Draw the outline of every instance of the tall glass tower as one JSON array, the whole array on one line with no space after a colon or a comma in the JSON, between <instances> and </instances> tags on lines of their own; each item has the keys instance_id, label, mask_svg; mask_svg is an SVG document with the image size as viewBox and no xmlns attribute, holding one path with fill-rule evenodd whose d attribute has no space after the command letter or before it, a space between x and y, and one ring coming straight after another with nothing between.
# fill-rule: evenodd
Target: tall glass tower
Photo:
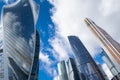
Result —
<instances>
[{"instance_id":1,"label":"tall glass tower","mask_svg":"<svg viewBox=\"0 0 120 80\"><path fill-rule=\"evenodd\" d=\"M113 62L118 71L120 72L120 44L113 39L108 33L98 26L90 19L86 18L85 21L85 22L90 29L98 39L101 43L101 45L102 45L104 50L105 50L107 54Z\"/></svg>"},{"instance_id":2,"label":"tall glass tower","mask_svg":"<svg viewBox=\"0 0 120 80\"><path fill-rule=\"evenodd\" d=\"M103 60L106 64L110 70L111 72L114 76L118 74L118 70L116 68L114 64L106 53L102 48L102 50L101 55Z\"/></svg>"},{"instance_id":3,"label":"tall glass tower","mask_svg":"<svg viewBox=\"0 0 120 80\"><path fill-rule=\"evenodd\" d=\"M101 64L97 64L99 69L103 75L105 79L105 80L109 80L107 75L103 69L103 68Z\"/></svg>"},{"instance_id":4,"label":"tall glass tower","mask_svg":"<svg viewBox=\"0 0 120 80\"><path fill-rule=\"evenodd\" d=\"M73 51L76 59L76 61L78 61L77 69L78 68L80 72L81 73L82 73L84 77L84 79L82 80L105 80L103 75L101 73L98 67L95 62L92 58L87 50L79 39L78 37L74 36L68 36L69 41L71 45Z\"/></svg>"},{"instance_id":5,"label":"tall glass tower","mask_svg":"<svg viewBox=\"0 0 120 80\"><path fill-rule=\"evenodd\" d=\"M4 76L4 69L5 71L4 64L4 58L3 49L0 49L0 80L3 80Z\"/></svg>"},{"instance_id":6,"label":"tall glass tower","mask_svg":"<svg viewBox=\"0 0 120 80\"><path fill-rule=\"evenodd\" d=\"M62 80L69 80L67 72L66 63L65 61L60 61L62 62L58 63L58 67L59 79Z\"/></svg>"},{"instance_id":7,"label":"tall glass tower","mask_svg":"<svg viewBox=\"0 0 120 80\"><path fill-rule=\"evenodd\" d=\"M32 65L31 73L29 79L32 80L38 80L38 73L39 69L38 71L39 67L39 54L40 42L39 33L36 29L36 39L35 48L34 57Z\"/></svg>"},{"instance_id":8,"label":"tall glass tower","mask_svg":"<svg viewBox=\"0 0 120 80\"><path fill-rule=\"evenodd\" d=\"M66 61L67 65L67 68L69 80L81 80L80 77L79 71L78 71L75 60L73 58L69 58L67 62Z\"/></svg>"},{"instance_id":9,"label":"tall glass tower","mask_svg":"<svg viewBox=\"0 0 120 80\"><path fill-rule=\"evenodd\" d=\"M58 63L58 67L59 79L62 80L81 80L80 77L79 71L78 71L75 60L72 58L70 58L66 61L60 61L62 62Z\"/></svg>"},{"instance_id":10,"label":"tall glass tower","mask_svg":"<svg viewBox=\"0 0 120 80\"><path fill-rule=\"evenodd\" d=\"M39 7L33 0L17 0L17 1L11 4L7 5L6 4L3 8L3 31L4 35L3 44L3 52L5 55L6 60L3 62L6 63L5 67L6 71L5 72L4 79L2 80L36 80L33 77L37 76L38 60L39 46L38 42L39 42L38 32L36 32L36 26L35 28L36 22L38 17Z\"/></svg>"}]
</instances>

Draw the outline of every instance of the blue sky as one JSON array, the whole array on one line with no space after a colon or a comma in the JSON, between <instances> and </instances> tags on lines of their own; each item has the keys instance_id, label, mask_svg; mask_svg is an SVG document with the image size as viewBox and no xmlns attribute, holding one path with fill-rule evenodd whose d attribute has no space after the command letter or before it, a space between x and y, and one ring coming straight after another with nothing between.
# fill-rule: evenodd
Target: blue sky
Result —
<instances>
[{"instance_id":1,"label":"blue sky","mask_svg":"<svg viewBox=\"0 0 120 80\"><path fill-rule=\"evenodd\" d=\"M40 33L41 43L41 51L46 53L50 55L50 53L47 49L46 51L47 48L52 48L48 41L48 39L54 36L55 34L55 30L54 25L51 20L51 17L49 17L53 14L50 12L51 7L52 9L52 5L50 5L48 1L44 1L44 0L40 3L40 13L38 22L37 26ZM40 61L40 66L41 66L39 70L39 80L53 80L53 76L48 73L43 66L47 65L43 63L45 62L41 62L41 59ZM49 57L52 59L54 59L54 57L52 56ZM52 27L53 28L50 27L51 25ZM54 67L56 66L55 64Z\"/></svg>"},{"instance_id":2,"label":"blue sky","mask_svg":"<svg viewBox=\"0 0 120 80\"><path fill-rule=\"evenodd\" d=\"M99 44L95 38L86 26L83 20L87 17L91 18L94 21L101 27L109 33L116 41L120 42L120 38L117 36L120 36L119 32L120 28L119 25L120 17L119 12L120 14L120 9L119 0L108 0L104 1L104 0L99 1L95 0L50 0L35 0L40 6L40 11L38 21L36 26L40 33L40 44L41 42L39 61L40 61L39 72L39 80L56 80L58 74L57 69L57 64L59 61L68 59L69 56L73 57L73 53L71 49L68 41L67 36L71 35L75 35L79 37L82 41L83 43L94 58L95 59L97 63L103 63L100 55L99 55L101 48ZM2 6L6 3L2 1L4 0L0 1L0 11L2 8ZM9 2L10 3L16 0L8 0ZM117 5L113 5L113 3L115 4Z\"/></svg>"}]
</instances>

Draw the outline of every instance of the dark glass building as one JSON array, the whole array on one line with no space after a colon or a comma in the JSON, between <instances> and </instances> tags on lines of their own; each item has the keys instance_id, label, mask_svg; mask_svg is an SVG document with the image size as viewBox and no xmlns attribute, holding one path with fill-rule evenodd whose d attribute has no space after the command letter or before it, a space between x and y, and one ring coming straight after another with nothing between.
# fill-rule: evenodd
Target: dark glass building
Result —
<instances>
[{"instance_id":1,"label":"dark glass building","mask_svg":"<svg viewBox=\"0 0 120 80\"><path fill-rule=\"evenodd\" d=\"M38 71L39 67L39 52L40 44L39 40L40 42L39 33L36 29L36 37L35 50L33 62L31 71L30 78L29 80L38 80L38 73L39 69Z\"/></svg>"},{"instance_id":2,"label":"dark glass building","mask_svg":"<svg viewBox=\"0 0 120 80\"><path fill-rule=\"evenodd\" d=\"M6 63L5 68L6 71L5 72L4 79L2 80L37 80L38 68L38 63L39 45L39 35L37 31L36 32L36 27L35 27L38 15L39 10L39 6L33 1L35 0L17 0L17 1L11 4L7 5L6 4L3 8L3 31L4 35L3 48L3 52L5 55L5 59L4 63Z\"/></svg>"},{"instance_id":3,"label":"dark glass building","mask_svg":"<svg viewBox=\"0 0 120 80\"><path fill-rule=\"evenodd\" d=\"M77 62L78 60L78 64L77 67L82 75L81 74L82 78L81 76L82 80L105 80L104 77L100 71L94 60L93 60L91 56L80 40L78 37L74 36L68 36L69 41L75 56L76 60Z\"/></svg>"}]
</instances>

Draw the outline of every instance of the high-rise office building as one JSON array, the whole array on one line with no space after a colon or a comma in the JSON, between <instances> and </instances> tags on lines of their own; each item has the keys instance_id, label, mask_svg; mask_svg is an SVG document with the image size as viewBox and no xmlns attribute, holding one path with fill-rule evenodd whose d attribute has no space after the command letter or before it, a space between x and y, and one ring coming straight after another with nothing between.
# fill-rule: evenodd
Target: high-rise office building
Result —
<instances>
[{"instance_id":1,"label":"high-rise office building","mask_svg":"<svg viewBox=\"0 0 120 80\"><path fill-rule=\"evenodd\" d=\"M36 36L35 49L34 57L33 61L32 66L30 77L29 79L32 80L38 80L38 76L39 66L39 54L40 42L39 33L36 29Z\"/></svg>"},{"instance_id":2,"label":"high-rise office building","mask_svg":"<svg viewBox=\"0 0 120 80\"><path fill-rule=\"evenodd\" d=\"M75 56L76 60L77 62L78 60L79 65L77 65L78 70L79 68L80 73L84 74L82 75L85 76L83 80L104 80L104 76L103 76L95 62L92 58L88 51L87 50L82 43L78 37L74 36L68 36L69 41Z\"/></svg>"},{"instance_id":3,"label":"high-rise office building","mask_svg":"<svg viewBox=\"0 0 120 80\"><path fill-rule=\"evenodd\" d=\"M85 22L90 29L95 35L102 44L100 45L102 45L104 50L105 50L107 54L110 58L119 72L120 72L120 44L113 39L108 33L98 26L91 20L87 18L86 17Z\"/></svg>"},{"instance_id":4,"label":"high-rise office building","mask_svg":"<svg viewBox=\"0 0 120 80\"><path fill-rule=\"evenodd\" d=\"M60 61L62 62L58 63L58 67L59 79L62 80L82 80L80 78L80 74L77 68L75 60L72 58L70 58L66 61Z\"/></svg>"},{"instance_id":5,"label":"high-rise office building","mask_svg":"<svg viewBox=\"0 0 120 80\"><path fill-rule=\"evenodd\" d=\"M103 63L102 65L101 63L101 66L103 70L107 76L109 80L110 80L114 77L113 76L110 70L106 64L107 63Z\"/></svg>"},{"instance_id":6,"label":"high-rise office building","mask_svg":"<svg viewBox=\"0 0 120 80\"><path fill-rule=\"evenodd\" d=\"M69 80L67 72L66 62L64 61L60 61L62 62L58 63L58 67L59 79L62 80Z\"/></svg>"},{"instance_id":7,"label":"high-rise office building","mask_svg":"<svg viewBox=\"0 0 120 80\"><path fill-rule=\"evenodd\" d=\"M114 76L118 74L118 71L113 63L109 57L103 49L102 50L101 55L103 60L106 64L110 70L113 75Z\"/></svg>"},{"instance_id":8,"label":"high-rise office building","mask_svg":"<svg viewBox=\"0 0 120 80\"><path fill-rule=\"evenodd\" d=\"M76 64L75 60L73 58L69 58L67 62L66 61L67 65L67 69L69 80L80 80L80 75L78 70Z\"/></svg>"},{"instance_id":9,"label":"high-rise office building","mask_svg":"<svg viewBox=\"0 0 120 80\"><path fill-rule=\"evenodd\" d=\"M0 49L0 80L3 80L4 76L4 69L5 71L4 64L4 58L3 49Z\"/></svg>"},{"instance_id":10,"label":"high-rise office building","mask_svg":"<svg viewBox=\"0 0 120 80\"><path fill-rule=\"evenodd\" d=\"M5 62L4 64L5 57L4 59L3 48L2 50L3 46L3 32L2 34L3 30L3 28L4 27L0 26L0 80L3 80L4 75L5 73L4 74L5 66L4 68Z\"/></svg>"},{"instance_id":11,"label":"high-rise office building","mask_svg":"<svg viewBox=\"0 0 120 80\"><path fill-rule=\"evenodd\" d=\"M39 36L35 26L36 24L39 10L39 6L32 0L17 0L17 1L11 4L7 5L6 4L3 8L3 32L4 36L3 43L3 53L6 55L4 56L5 60L4 62L5 64L5 68L3 80L37 80L38 61L39 47Z\"/></svg>"},{"instance_id":12,"label":"high-rise office building","mask_svg":"<svg viewBox=\"0 0 120 80\"><path fill-rule=\"evenodd\" d=\"M97 64L99 69L103 75L105 79L105 80L109 80L109 79L103 68L101 64Z\"/></svg>"}]
</instances>

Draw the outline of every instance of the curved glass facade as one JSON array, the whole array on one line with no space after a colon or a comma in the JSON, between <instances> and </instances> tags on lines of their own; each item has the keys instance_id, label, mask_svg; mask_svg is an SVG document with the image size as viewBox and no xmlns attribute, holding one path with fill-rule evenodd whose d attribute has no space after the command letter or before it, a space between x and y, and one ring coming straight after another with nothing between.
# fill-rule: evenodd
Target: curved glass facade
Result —
<instances>
[{"instance_id":1,"label":"curved glass facade","mask_svg":"<svg viewBox=\"0 0 120 80\"><path fill-rule=\"evenodd\" d=\"M4 56L2 47L3 45L3 39L2 35L3 37L2 33L3 35L2 30L2 26L0 26L0 80L3 80L4 78L4 68L5 70L4 65L5 65L4 62Z\"/></svg>"},{"instance_id":2,"label":"curved glass facade","mask_svg":"<svg viewBox=\"0 0 120 80\"><path fill-rule=\"evenodd\" d=\"M4 59L3 61L4 58L3 53L3 49L0 49L0 80L3 80L4 76Z\"/></svg>"},{"instance_id":3,"label":"curved glass facade","mask_svg":"<svg viewBox=\"0 0 120 80\"><path fill-rule=\"evenodd\" d=\"M79 69L81 76L82 79L85 80L104 80L104 78L99 69L98 68L98 67L95 62L92 58L87 50L79 39L78 37L74 36L69 36L68 38L70 43L75 56L76 60L78 63L77 68Z\"/></svg>"},{"instance_id":4,"label":"curved glass facade","mask_svg":"<svg viewBox=\"0 0 120 80\"><path fill-rule=\"evenodd\" d=\"M9 5L4 6L3 9L3 23L4 29L3 27L4 37L4 53L8 55L6 55L8 62L6 63L8 63L6 67L8 70L8 74L7 76L9 80L28 80L26 79L30 78L30 74L32 73L31 69L32 70L35 58L34 58L36 51L36 45L35 45L37 41L36 40L36 30L35 25L37 20L38 12L39 11L35 11L39 6L35 4L36 3L32 0L19 0L14 3Z\"/></svg>"}]
</instances>

